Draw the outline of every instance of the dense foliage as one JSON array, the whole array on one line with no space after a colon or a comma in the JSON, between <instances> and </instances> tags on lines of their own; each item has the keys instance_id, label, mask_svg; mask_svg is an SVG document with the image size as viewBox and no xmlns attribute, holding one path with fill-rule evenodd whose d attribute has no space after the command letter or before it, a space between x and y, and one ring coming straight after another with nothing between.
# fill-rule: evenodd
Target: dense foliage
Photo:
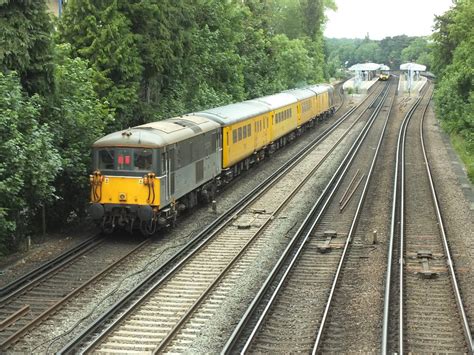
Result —
<instances>
[{"instance_id":1,"label":"dense foliage","mask_svg":"<svg viewBox=\"0 0 474 355\"><path fill-rule=\"evenodd\" d=\"M24 233L28 232L29 221L33 218L41 205L52 201L55 190L51 183L61 166L61 159L55 146L53 136L47 125L39 123L41 119L41 99L37 94L30 98L23 93L19 78L15 72L5 75L0 72L0 134L0 234L2 238L0 245L0 254L5 251L5 248L13 243ZM13 237L7 239L7 235Z\"/></svg>"},{"instance_id":2,"label":"dense foliage","mask_svg":"<svg viewBox=\"0 0 474 355\"><path fill-rule=\"evenodd\" d=\"M50 90L52 83L52 73L53 69L52 56L52 44L51 37L52 25L46 12L46 6L44 2L24 0L9 1L3 0L0 4L0 71L15 70L20 77L23 88L30 94L36 93L45 94Z\"/></svg>"},{"instance_id":3,"label":"dense foliage","mask_svg":"<svg viewBox=\"0 0 474 355\"><path fill-rule=\"evenodd\" d=\"M458 0L451 10L436 19L436 31L433 36L435 43L433 57L433 66L439 78L436 87L435 96L437 116L442 120L443 126L451 135L457 149L467 166L470 178L474 183L474 103L473 84L474 62L474 29L472 25L474 21L474 0Z\"/></svg>"},{"instance_id":4,"label":"dense foliage","mask_svg":"<svg viewBox=\"0 0 474 355\"><path fill-rule=\"evenodd\" d=\"M41 230L41 209L46 210L48 229L64 226L65 222L81 217L87 202L91 143L100 136L113 130L209 107L247 99L310 83L322 82L327 71L324 64L322 28L325 20L324 9L335 6L333 0L245 0L129 0L70 0L65 3L63 17L53 25L43 1L19 0L0 0L0 91L0 254L27 235Z\"/></svg>"},{"instance_id":5,"label":"dense foliage","mask_svg":"<svg viewBox=\"0 0 474 355\"><path fill-rule=\"evenodd\" d=\"M107 103L100 99L94 89L94 84L100 76L84 59L70 57L70 45L57 45L55 52L54 88L49 97L49 104L45 109L44 119L47 123L49 131L54 135L54 144L61 157L61 172L57 174L53 185L56 191L56 198L48 212L48 220L50 225L62 221L66 221L70 214L83 215L83 207L88 198L88 174L91 164L90 145L103 134L105 126L113 121L112 112L109 108Z\"/></svg>"},{"instance_id":6,"label":"dense foliage","mask_svg":"<svg viewBox=\"0 0 474 355\"><path fill-rule=\"evenodd\" d=\"M36 233L42 228L41 211L46 210L49 226L60 226L72 216L80 214L87 200L87 184L90 161L90 144L103 134L105 125L113 119L108 103L98 98L96 90L105 80L102 74L91 68L86 60L72 57L69 45L53 45L51 18L46 14L44 4L40 1L2 1L0 5L2 28L0 58L0 216L0 255L17 246L25 236Z\"/></svg>"},{"instance_id":7,"label":"dense foliage","mask_svg":"<svg viewBox=\"0 0 474 355\"><path fill-rule=\"evenodd\" d=\"M426 65L429 69L431 65L431 49L427 38L419 37L409 37L405 35L388 37L378 41L367 38L363 39L326 39L326 49L328 61L328 68L330 76L336 76L336 71L342 66L347 68L357 63L373 62L388 65L391 69L398 70L400 65L405 62L414 62Z\"/></svg>"},{"instance_id":8,"label":"dense foliage","mask_svg":"<svg viewBox=\"0 0 474 355\"><path fill-rule=\"evenodd\" d=\"M115 128L120 128L187 112L253 97L324 79L324 61L322 47L322 26L324 22L324 8L334 5L328 0L306 0L297 2L288 0L277 0L265 2L257 0L237 1L205 0L183 1L159 0L137 1L115 1L69 0L60 25L60 40L73 44L73 54L88 60L105 78L98 91L109 102L116 112ZM295 21L295 16L301 17L305 21Z\"/></svg>"}]
</instances>

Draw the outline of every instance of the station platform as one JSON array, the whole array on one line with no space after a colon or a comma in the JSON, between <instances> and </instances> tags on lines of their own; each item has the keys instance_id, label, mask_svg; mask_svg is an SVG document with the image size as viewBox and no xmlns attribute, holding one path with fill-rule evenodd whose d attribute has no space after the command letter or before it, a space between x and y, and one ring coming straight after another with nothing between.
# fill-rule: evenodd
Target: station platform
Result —
<instances>
[{"instance_id":1,"label":"station platform","mask_svg":"<svg viewBox=\"0 0 474 355\"><path fill-rule=\"evenodd\" d=\"M343 85L343 90L347 93L350 91L357 94L364 94L378 81L378 77L375 77L370 80L365 81L361 81L359 82L359 86L357 89L355 86L355 77L346 81Z\"/></svg>"},{"instance_id":2,"label":"station platform","mask_svg":"<svg viewBox=\"0 0 474 355\"><path fill-rule=\"evenodd\" d=\"M420 76L418 80L412 82L412 86L410 90L408 87L407 77L406 74L401 74L400 77L398 89L398 92L406 95L409 96L412 94L418 94L423 88L426 84L427 82L427 78L423 76Z\"/></svg>"}]
</instances>

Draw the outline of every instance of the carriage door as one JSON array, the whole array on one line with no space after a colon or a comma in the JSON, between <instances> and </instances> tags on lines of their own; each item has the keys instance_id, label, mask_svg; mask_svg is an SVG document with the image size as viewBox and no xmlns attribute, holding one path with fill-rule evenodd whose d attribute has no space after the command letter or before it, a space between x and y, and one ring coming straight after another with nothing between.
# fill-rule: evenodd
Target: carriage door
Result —
<instances>
[{"instance_id":1,"label":"carriage door","mask_svg":"<svg viewBox=\"0 0 474 355\"><path fill-rule=\"evenodd\" d=\"M168 181L167 188L167 196L168 202L174 196L175 192L175 175L176 165L175 167L176 159L176 155L175 153L176 151L174 147L171 147L168 151L167 163L168 167L167 174L168 179L166 180Z\"/></svg>"},{"instance_id":2,"label":"carriage door","mask_svg":"<svg viewBox=\"0 0 474 355\"><path fill-rule=\"evenodd\" d=\"M162 163L162 181L165 182L161 184L161 194L162 198L161 205L165 205L169 202L171 197L174 192L174 186L175 154L175 148L173 147L162 153L161 159Z\"/></svg>"}]
</instances>

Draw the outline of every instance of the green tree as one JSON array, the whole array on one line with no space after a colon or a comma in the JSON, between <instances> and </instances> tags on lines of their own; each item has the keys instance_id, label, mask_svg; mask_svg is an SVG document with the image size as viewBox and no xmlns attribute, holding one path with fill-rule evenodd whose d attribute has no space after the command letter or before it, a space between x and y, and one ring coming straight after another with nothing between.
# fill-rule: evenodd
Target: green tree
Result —
<instances>
[{"instance_id":1,"label":"green tree","mask_svg":"<svg viewBox=\"0 0 474 355\"><path fill-rule=\"evenodd\" d=\"M87 61L80 58L72 58L71 45L58 45L56 49L54 78L55 84L51 99L51 106L46 117L49 128L54 136L54 143L61 156L62 170L55 180L57 198L48 214L50 221L55 222L60 221L64 223L72 211L77 215L82 216L88 197L88 174L90 170L91 162L90 148L93 142L104 134L104 129L106 125L113 121L112 112L109 108L108 103L98 97L94 89L94 85L100 73L90 67Z\"/></svg>"},{"instance_id":2,"label":"green tree","mask_svg":"<svg viewBox=\"0 0 474 355\"><path fill-rule=\"evenodd\" d=\"M435 100L437 116L442 120L442 125L451 135L457 149L466 164L470 178L474 182L474 96L472 91L473 87L474 61L474 30L472 26L474 19L474 2L470 0L459 0L448 12L437 18L435 27L438 31L432 36L435 42L433 54L434 69L439 77L435 92Z\"/></svg>"},{"instance_id":3,"label":"green tree","mask_svg":"<svg viewBox=\"0 0 474 355\"><path fill-rule=\"evenodd\" d=\"M18 0L14 1L2 0L0 4L0 71L4 72L11 71L16 71L20 77L23 86L31 96L33 93L47 94L51 88L52 84L52 73L53 69L52 58L52 42L51 37L52 25L49 16L46 12L46 6L44 1Z\"/></svg>"},{"instance_id":4,"label":"green tree","mask_svg":"<svg viewBox=\"0 0 474 355\"><path fill-rule=\"evenodd\" d=\"M398 70L402 62L402 56L401 54L403 49L409 46L414 39L414 37L409 37L405 35L399 35L401 36L387 37L380 41L380 50L382 54L379 61L391 67L391 69Z\"/></svg>"},{"instance_id":5,"label":"green tree","mask_svg":"<svg viewBox=\"0 0 474 355\"><path fill-rule=\"evenodd\" d=\"M297 39L291 40L282 34L274 37L272 41L272 47L274 51L273 65L274 73L274 79L278 86L278 91L305 85L318 80L312 77L313 69L312 60L307 49L306 49L304 41ZM291 62L291 66L287 64Z\"/></svg>"},{"instance_id":6,"label":"green tree","mask_svg":"<svg viewBox=\"0 0 474 355\"><path fill-rule=\"evenodd\" d=\"M420 37L414 39L409 46L403 49L401 53L401 58L403 62L414 62L425 65L429 68L431 67L431 55L432 57L431 51L432 51L426 38Z\"/></svg>"},{"instance_id":7,"label":"green tree","mask_svg":"<svg viewBox=\"0 0 474 355\"><path fill-rule=\"evenodd\" d=\"M106 99L115 110L117 118L113 128L124 128L138 123L134 116L138 106L140 82L143 70L142 63L138 47L138 38L131 28L132 22L123 12L122 6L128 7L128 3L115 0L102 0L98 1L86 0L69 0L65 9L64 14L59 26L61 40L72 44L73 54L87 60L95 70L101 73L103 80L97 83L96 89L102 98Z\"/></svg>"},{"instance_id":8,"label":"green tree","mask_svg":"<svg viewBox=\"0 0 474 355\"><path fill-rule=\"evenodd\" d=\"M122 12L131 21L131 30L137 40L137 47L143 68L140 82L139 95L140 104L135 108L135 118L139 123L146 122L161 116L167 116L162 110L166 106L167 96L171 94L168 89L172 88L177 78L183 74L183 60L186 56L185 47L192 24L193 8L182 0L151 0L145 1L135 0L124 2ZM170 108L178 109L174 112L180 112L181 104L173 100Z\"/></svg>"},{"instance_id":9,"label":"green tree","mask_svg":"<svg viewBox=\"0 0 474 355\"><path fill-rule=\"evenodd\" d=\"M375 63L379 62L380 56L380 47L378 43L374 41L369 40L365 40L357 49L355 53L355 58L358 63L375 62Z\"/></svg>"},{"instance_id":10,"label":"green tree","mask_svg":"<svg viewBox=\"0 0 474 355\"><path fill-rule=\"evenodd\" d=\"M16 73L4 74L0 73L0 103L0 164L0 254L5 252L6 248L31 230L33 220L40 206L50 202L54 199L55 190L52 183L61 167L61 159L53 143L54 139L47 125L40 125L41 100L37 94L30 98L24 94Z\"/></svg>"}]
</instances>

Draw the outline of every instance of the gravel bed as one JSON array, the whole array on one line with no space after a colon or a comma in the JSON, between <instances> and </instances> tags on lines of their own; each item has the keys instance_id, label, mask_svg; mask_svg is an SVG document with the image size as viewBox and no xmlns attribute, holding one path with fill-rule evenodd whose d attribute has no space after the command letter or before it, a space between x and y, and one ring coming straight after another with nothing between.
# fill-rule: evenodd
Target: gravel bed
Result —
<instances>
[{"instance_id":1,"label":"gravel bed","mask_svg":"<svg viewBox=\"0 0 474 355\"><path fill-rule=\"evenodd\" d=\"M30 248L26 250L26 245L18 252L0 258L0 287L7 284L76 245L93 235L101 231L90 221L86 220L81 226L73 227L66 231L55 233L49 233L44 236L32 236ZM307 132L295 142L274 154L273 159L267 159L256 168L237 179L226 189L230 192L222 192L217 198L220 211L224 211L237 201L280 166L306 144L317 136L335 120L341 115L337 113L335 118L319 123L317 128ZM200 212L194 210L191 216L197 216L196 212L207 218L205 222L196 226L196 230L209 223L216 215L207 208L203 207ZM360 99L348 98L341 111L346 111ZM186 217L182 216L178 222L180 225L186 223ZM336 105L340 105L340 97L335 95ZM335 83L336 88L343 84ZM191 219L191 223L198 222Z\"/></svg>"},{"instance_id":2,"label":"gravel bed","mask_svg":"<svg viewBox=\"0 0 474 355\"><path fill-rule=\"evenodd\" d=\"M394 160L399 126L407 110L414 101L414 97L400 96L393 111L382 148L381 156L377 164L373 180L378 183L371 185L368 198L364 206L362 218L357 229L353 248L361 249L363 256L356 252L348 258L347 265L352 270L344 273L340 283L345 286L338 289L344 293L344 301L335 303L336 312L335 318L345 317L345 320L337 350L343 353L380 353L380 341L381 337L387 250L387 246L390 230L391 202L393 186ZM459 169L459 162L450 158L448 152L452 149L446 139L442 139L443 134L431 108L425 121L425 137L430 161L450 244L454 259L468 316L471 320L471 330L474 326L474 286L473 267L474 245L474 221L471 201L465 198L466 178L457 176L455 171ZM377 231L377 244L370 243L374 231ZM328 328L328 332L339 332L339 329Z\"/></svg>"},{"instance_id":3,"label":"gravel bed","mask_svg":"<svg viewBox=\"0 0 474 355\"><path fill-rule=\"evenodd\" d=\"M348 317L347 328L351 330L347 335L344 348L346 352L378 352L380 348L381 320L386 262L387 238L389 234L390 204L393 182L395 147L399 125L413 98L399 96L388 127L381 157L377 163L373 184L366 203L354 243L365 251L365 257L357 256L357 278L353 273L343 274L343 284L349 278L353 279L346 298L353 299L341 309ZM474 213L470 208L472 202L465 199L465 180L460 181L456 172L459 162L454 162L448 153L450 148L443 139L439 125L431 111L425 123L428 152L450 242L468 314L474 320L474 280L473 267L474 245ZM219 352L244 311L295 230L295 221L301 220L319 194L323 183L331 177L331 165L326 172L320 174L319 178L307 192L307 199L303 200L282 225L282 231L275 238L249 273L244 275L239 281L239 286L217 311L211 325L203 328L199 338L189 349L189 353L214 353ZM95 303L99 302L120 283L96 290L96 302L85 306L76 314L58 324L53 320L44 323L26 340L29 351L45 351L46 347L38 345L70 330L83 317L91 312L95 315L99 314L175 252L216 216L209 207L202 207L179 220L176 228L158 236L149 251L149 258L141 260L129 273L144 271L121 282L120 290L96 307ZM218 213L227 209L274 171L310 140L317 136L328 123L307 133L299 139L235 181L217 197ZM33 259L39 263L61 249L62 244L52 242ZM56 351L82 329L78 327L54 343L49 352ZM9 270L22 269L14 263L4 269L1 283L20 274ZM363 244L363 238L371 234L376 229L378 242L372 245ZM333 168L342 156L341 148L334 151Z\"/></svg>"},{"instance_id":4,"label":"gravel bed","mask_svg":"<svg viewBox=\"0 0 474 355\"><path fill-rule=\"evenodd\" d=\"M391 203L393 184L394 165L399 126L409 105L409 98L396 96L395 103L390 116L384 138L366 198L356 230L352 248L343 271L337 291L331 317L325 332L338 340L337 351L345 353L354 353L358 352L371 353L380 352L380 344L382 323L384 288L387 254L387 244L390 232ZM324 337L322 347L323 351L334 348L335 344ZM371 243L374 234L376 230L377 243Z\"/></svg>"},{"instance_id":5,"label":"gravel bed","mask_svg":"<svg viewBox=\"0 0 474 355\"><path fill-rule=\"evenodd\" d=\"M293 202L286 208L289 212L281 226L281 231L274 234L273 238L268 241L267 248L262 251L257 259L248 268L249 272L240 277L234 288L228 292L230 296L220 305L213 317L212 323L203 327L196 341L191 343L187 353L216 353L220 352L233 330L267 277L269 272L278 259L310 209L320 195L324 187L331 178L333 173L351 145L352 142L364 124L360 123L355 126L353 131L347 138L333 153L333 158L325 162L321 167L318 174L309 180L299 194L303 197L297 202Z\"/></svg>"},{"instance_id":6,"label":"gravel bed","mask_svg":"<svg viewBox=\"0 0 474 355\"><path fill-rule=\"evenodd\" d=\"M437 190L439 202L453 259L457 276L464 302L465 309L470 322L472 332L474 328L474 217L473 200L469 199L473 187L467 178L465 170L460 169L460 162L449 142L446 135L442 130L433 112L433 106L431 103L424 123L427 152L431 167L435 186Z\"/></svg>"},{"instance_id":7,"label":"gravel bed","mask_svg":"<svg viewBox=\"0 0 474 355\"><path fill-rule=\"evenodd\" d=\"M129 289L138 283L152 271L158 267L196 234L201 229L214 219L217 215L208 207L203 207L196 210L191 214L180 219L176 228L168 231L157 237L155 241L148 251L148 257L145 257L136 264L122 280L117 280L116 284L109 284L106 288L95 290L96 297L95 301L90 302L75 314L70 314L67 318L56 316L64 320L56 323L57 317L45 322L13 349L19 351L34 351L45 350L53 337L59 337L48 351L58 350L70 339L81 331L86 323L90 321L87 317L92 313L96 316L101 313L117 300ZM326 122L316 129L307 133L300 139L279 152L256 168L243 175L217 197L218 213L227 209L269 175L310 140L314 139L330 122ZM84 318L87 320L75 324ZM108 298L103 297L111 292Z\"/></svg>"},{"instance_id":8,"label":"gravel bed","mask_svg":"<svg viewBox=\"0 0 474 355\"><path fill-rule=\"evenodd\" d=\"M83 231L75 231L51 234L47 234L45 237L39 236L32 238L31 248L27 251L22 251L3 257L0 261L0 287L2 287L43 264L83 241L99 232L100 231L91 225L86 227Z\"/></svg>"}]
</instances>

